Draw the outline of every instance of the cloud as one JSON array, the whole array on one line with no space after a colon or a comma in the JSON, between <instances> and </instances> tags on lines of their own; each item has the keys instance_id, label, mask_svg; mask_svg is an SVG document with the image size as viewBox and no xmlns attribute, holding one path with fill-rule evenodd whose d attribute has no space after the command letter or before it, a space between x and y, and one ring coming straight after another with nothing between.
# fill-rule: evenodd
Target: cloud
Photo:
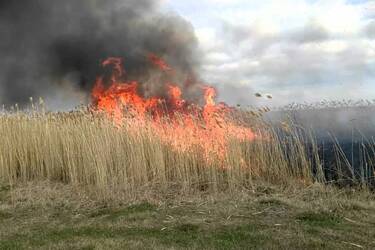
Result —
<instances>
[{"instance_id":1,"label":"cloud","mask_svg":"<svg viewBox=\"0 0 375 250\"><path fill-rule=\"evenodd\" d=\"M316 22L312 20L304 26L300 28L298 28L288 33L287 33L285 38L289 40L289 42L301 43L322 42L327 40L330 38L330 34L323 26Z\"/></svg>"},{"instance_id":2,"label":"cloud","mask_svg":"<svg viewBox=\"0 0 375 250\"><path fill-rule=\"evenodd\" d=\"M375 37L375 20L371 19L375 9L373 5L366 3L351 4L343 0L322 1L324 0L308 1L289 0L281 2L274 0L267 0L261 3L252 1L248 1L227 6L222 9L217 9L210 15L206 17L216 25L203 27L199 26L197 34L204 56L203 61L202 74L209 81L218 85L220 91L225 92L220 95L223 99L239 101L245 104L251 104L255 102L250 92L273 93L272 103L261 101L260 104L283 105L291 102L318 101L322 99L365 98L373 99L375 95L375 87L371 86L375 79L375 47L372 42ZM221 28L216 28L219 22Z\"/></svg>"},{"instance_id":3,"label":"cloud","mask_svg":"<svg viewBox=\"0 0 375 250\"><path fill-rule=\"evenodd\" d=\"M375 2L371 1L368 1L368 2L364 4L363 9L364 15L367 19L368 18L374 19L375 17Z\"/></svg>"},{"instance_id":4,"label":"cloud","mask_svg":"<svg viewBox=\"0 0 375 250\"><path fill-rule=\"evenodd\" d=\"M364 31L365 33L369 38L374 39L375 37L375 20L370 22L365 26Z\"/></svg>"}]
</instances>

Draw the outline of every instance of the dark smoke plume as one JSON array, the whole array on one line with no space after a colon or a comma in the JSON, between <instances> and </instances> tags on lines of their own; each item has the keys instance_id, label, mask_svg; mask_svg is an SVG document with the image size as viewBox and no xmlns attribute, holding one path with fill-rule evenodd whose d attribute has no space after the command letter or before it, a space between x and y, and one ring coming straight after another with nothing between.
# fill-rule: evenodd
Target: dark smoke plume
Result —
<instances>
[{"instance_id":1,"label":"dark smoke plume","mask_svg":"<svg viewBox=\"0 0 375 250\"><path fill-rule=\"evenodd\" d=\"M189 75L193 76L199 64L196 49L197 44L192 26L180 17L170 13L161 13L158 9L158 1L151 0L5 0L0 0L0 104L28 103L29 97L52 97L58 93L83 93L88 96L97 75L103 73L100 62L110 56L123 57L128 78L134 80L140 80L144 82L143 91L146 96L148 91L160 92L161 85L156 84L162 76L155 76L153 66L147 62L147 53L153 53L167 60L180 74L173 76L175 81L184 79ZM146 84L152 80L153 84Z\"/></svg>"}]
</instances>

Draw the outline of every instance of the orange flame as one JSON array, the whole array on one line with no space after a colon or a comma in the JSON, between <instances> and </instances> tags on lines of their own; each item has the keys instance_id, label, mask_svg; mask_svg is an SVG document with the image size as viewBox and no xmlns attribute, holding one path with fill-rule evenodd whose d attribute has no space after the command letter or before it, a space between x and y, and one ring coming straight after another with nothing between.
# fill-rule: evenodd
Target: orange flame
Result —
<instances>
[{"instance_id":1,"label":"orange flame","mask_svg":"<svg viewBox=\"0 0 375 250\"><path fill-rule=\"evenodd\" d=\"M168 91L166 98L156 97L144 98L138 92L139 83L135 81L125 82L122 79L125 73L123 66L123 62L121 58L109 58L102 63L103 67L112 66L113 70L109 87L105 87L103 76L98 78L92 91L93 106L100 111L104 111L109 117L113 119L116 125L120 127L126 124L129 124L129 120L135 121L134 126L130 127L130 131L136 132L140 126L150 126L154 133L158 135L162 141L171 146L177 151L186 152L195 148L201 148L205 158L209 160L219 157L225 158L230 140L251 141L255 139L255 135L250 128L238 126L227 116L231 108L224 104L215 104L216 91L213 87L207 86L203 87L205 104L202 106L190 103L183 99L183 94L180 88L176 84L166 83ZM170 71L173 69L169 65L155 55L150 53L149 60L163 71Z\"/></svg>"},{"instance_id":2,"label":"orange flame","mask_svg":"<svg viewBox=\"0 0 375 250\"><path fill-rule=\"evenodd\" d=\"M155 55L156 54L150 53L148 57L148 58L150 61L151 62L156 66L163 71L172 71L172 68L163 60Z\"/></svg>"}]
</instances>

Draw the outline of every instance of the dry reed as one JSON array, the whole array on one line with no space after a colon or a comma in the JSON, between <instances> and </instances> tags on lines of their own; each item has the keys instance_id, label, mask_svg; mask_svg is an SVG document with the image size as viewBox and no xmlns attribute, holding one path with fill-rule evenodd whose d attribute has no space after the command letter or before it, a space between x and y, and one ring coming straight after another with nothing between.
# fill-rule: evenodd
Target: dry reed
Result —
<instances>
[{"instance_id":1,"label":"dry reed","mask_svg":"<svg viewBox=\"0 0 375 250\"><path fill-rule=\"evenodd\" d=\"M95 115L85 111L66 113L49 113L41 112L23 112L3 113L0 118L0 180L12 184L37 180L45 180L61 182L81 186L94 187L104 195L117 190L122 190L131 195L136 195L142 190L154 190L158 192L174 190L178 192L233 192L252 188L254 182L263 181L286 185L297 181L309 184L315 181L326 182L318 150L312 134L305 133L292 123L286 123L278 129L259 120L252 126L256 133L261 134L261 139L249 142L231 141L226 158L207 161L198 147L187 152L181 152L164 143L147 127L139 128L138 133L130 133L126 127L118 128L109 120L100 115ZM250 120L251 113L243 113L242 121ZM306 144L313 145L309 150Z\"/></svg>"}]
</instances>

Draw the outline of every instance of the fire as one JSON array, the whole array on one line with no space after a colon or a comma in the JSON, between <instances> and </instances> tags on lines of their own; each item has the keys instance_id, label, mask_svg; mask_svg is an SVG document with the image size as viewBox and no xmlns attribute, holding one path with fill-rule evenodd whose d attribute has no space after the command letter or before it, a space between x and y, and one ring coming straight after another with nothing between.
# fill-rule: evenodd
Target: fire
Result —
<instances>
[{"instance_id":1,"label":"fire","mask_svg":"<svg viewBox=\"0 0 375 250\"><path fill-rule=\"evenodd\" d=\"M172 68L163 60L155 55L156 54L150 53L148 57L151 62L162 70L165 71L172 71Z\"/></svg>"},{"instance_id":2,"label":"fire","mask_svg":"<svg viewBox=\"0 0 375 250\"><path fill-rule=\"evenodd\" d=\"M207 160L218 158L225 158L228 148L230 140L249 141L254 140L256 136L250 128L239 126L234 123L228 116L231 108L224 104L216 104L215 99L216 95L216 91L213 87L207 86L202 87L204 99L204 105L198 105L187 101L183 99L183 93L180 87L172 83L166 83L167 97L158 97L156 96L147 98L139 94L139 82L135 81L124 81L125 71L123 67L123 60L120 58L109 58L102 63L103 68L111 66L113 70L109 83L105 81L103 76L98 78L92 91L93 106L99 111L104 111L115 123L119 127L126 126L129 130L135 133L142 127L152 129L153 133L159 136L162 142L172 146L176 150L182 152L187 152L196 148L200 148ZM164 72L169 73L173 71L171 67L164 61L153 54L149 54L148 58L151 63Z\"/></svg>"}]
</instances>

